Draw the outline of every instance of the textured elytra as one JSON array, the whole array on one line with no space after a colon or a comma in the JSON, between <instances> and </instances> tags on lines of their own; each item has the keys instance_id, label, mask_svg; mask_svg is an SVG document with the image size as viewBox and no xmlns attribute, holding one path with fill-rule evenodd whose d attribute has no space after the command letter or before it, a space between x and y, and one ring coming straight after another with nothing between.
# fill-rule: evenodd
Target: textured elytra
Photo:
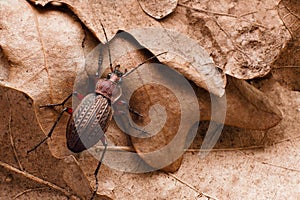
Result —
<instances>
[{"instance_id":1,"label":"textured elytra","mask_svg":"<svg viewBox=\"0 0 300 200\"><path fill-rule=\"evenodd\" d=\"M80 152L91 147L96 144L99 140L103 138L106 131L108 127L108 123L112 116L112 110L110 105L108 99L100 95L92 93L85 97L75 110L72 116L69 120L67 127L66 135L67 139L67 144L69 149L74 152Z\"/></svg>"}]
</instances>

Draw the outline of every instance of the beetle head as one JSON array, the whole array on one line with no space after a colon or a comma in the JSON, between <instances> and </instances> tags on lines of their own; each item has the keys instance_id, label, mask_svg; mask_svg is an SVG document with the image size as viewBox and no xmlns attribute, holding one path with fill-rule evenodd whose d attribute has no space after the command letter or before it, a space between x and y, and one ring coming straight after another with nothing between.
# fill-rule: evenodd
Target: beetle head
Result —
<instances>
[{"instance_id":1,"label":"beetle head","mask_svg":"<svg viewBox=\"0 0 300 200\"><path fill-rule=\"evenodd\" d=\"M116 74L120 79L123 75L123 73L118 69L120 69L120 65L116 65L114 70L113 73Z\"/></svg>"},{"instance_id":2,"label":"beetle head","mask_svg":"<svg viewBox=\"0 0 300 200\"><path fill-rule=\"evenodd\" d=\"M112 81L116 83L119 82L120 82L121 78L124 74L125 73L123 73L118 69L120 69L120 65L116 65L114 70L112 71L114 72L112 72L107 75L107 79Z\"/></svg>"}]
</instances>

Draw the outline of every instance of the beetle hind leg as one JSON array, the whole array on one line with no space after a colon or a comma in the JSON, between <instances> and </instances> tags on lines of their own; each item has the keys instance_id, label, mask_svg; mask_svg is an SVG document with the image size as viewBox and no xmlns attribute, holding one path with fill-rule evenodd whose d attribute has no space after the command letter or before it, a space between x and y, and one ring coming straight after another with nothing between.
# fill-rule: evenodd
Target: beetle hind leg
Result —
<instances>
[{"instance_id":1,"label":"beetle hind leg","mask_svg":"<svg viewBox=\"0 0 300 200\"><path fill-rule=\"evenodd\" d=\"M53 125L50 130L46 137L42 140L34 147L31 149L27 151L27 155L28 154L36 149L42 144L49 138L50 138L57 124L60 120L64 112L69 112L70 110L70 108L66 108L68 107L65 108L61 111Z\"/></svg>"},{"instance_id":2,"label":"beetle hind leg","mask_svg":"<svg viewBox=\"0 0 300 200\"><path fill-rule=\"evenodd\" d=\"M103 138L101 140L104 146L104 149L102 153L96 169L94 173L96 183L95 184L95 188L93 192L92 197L91 196L90 200L93 200L97 192L99 185L98 179L97 176L99 171L102 164L102 163L104 156L105 152L106 154L107 146L108 146L105 136L103 136Z\"/></svg>"}]
</instances>

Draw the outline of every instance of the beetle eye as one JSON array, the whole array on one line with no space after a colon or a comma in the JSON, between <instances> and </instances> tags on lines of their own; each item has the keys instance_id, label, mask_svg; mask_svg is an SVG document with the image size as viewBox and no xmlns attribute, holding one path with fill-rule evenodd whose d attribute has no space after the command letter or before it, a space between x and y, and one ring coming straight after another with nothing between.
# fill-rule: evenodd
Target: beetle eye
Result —
<instances>
[{"instance_id":1,"label":"beetle eye","mask_svg":"<svg viewBox=\"0 0 300 200\"><path fill-rule=\"evenodd\" d=\"M110 79L112 74L112 73L107 74L107 77L105 78Z\"/></svg>"}]
</instances>

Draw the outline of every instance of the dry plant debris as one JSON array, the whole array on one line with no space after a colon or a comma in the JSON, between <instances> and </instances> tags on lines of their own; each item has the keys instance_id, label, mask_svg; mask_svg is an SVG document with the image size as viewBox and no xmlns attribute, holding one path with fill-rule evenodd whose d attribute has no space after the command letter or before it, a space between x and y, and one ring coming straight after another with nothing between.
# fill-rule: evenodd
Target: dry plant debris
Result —
<instances>
[{"instance_id":1,"label":"dry plant debris","mask_svg":"<svg viewBox=\"0 0 300 200\"><path fill-rule=\"evenodd\" d=\"M105 166L101 169L99 194L97 198L118 199L122 198L139 199L198 199L203 197L213 199L252 199L258 196L268 199L300 198L299 189L299 158L299 65L299 4L297 0L237 1L196 1L159 1L165 6L155 7L155 1L80 1L68 0L62 1L35 0L27 1L13 0L0 2L0 92L1 113L0 117L1 141L0 161L1 167L0 176L14 178L3 178L0 186L1 198L38 198L40 194L50 195L49 199L61 199L62 195L74 198L88 198L93 186L93 174L97 161L87 152L73 156L65 146L65 127L68 116L64 116L50 141L31 155L26 155L26 151L37 143L47 132L56 118L57 112L47 109L38 109L38 105L59 102L71 93L74 87L84 92L89 92L86 87L95 71L99 54L89 54L100 43L106 43L99 21L102 21L106 29L112 50L116 54L121 45L134 51L115 60L114 64L121 63L129 69L147 57L148 52L159 53L155 46L149 46L135 30L146 27L176 31L192 39L203 48L203 63L211 64L207 69L214 71L222 70L222 81L214 82L209 73L203 77L215 86L213 93L217 102L221 102L223 91L226 95L227 104L225 128L214 150L203 159L199 158L194 147L199 148L202 142L201 127L191 148L173 164L164 169L175 173L154 172L143 174L131 174L115 170ZM165 88L145 86L135 93L129 103L138 109L146 111L152 103L159 102L167 108L167 125L156 137L149 140L126 137L113 121L106 135L119 146L141 154L160 148L170 141L179 115L178 104ZM193 60L181 60L169 55L158 59L190 80L198 101L201 112L200 120L210 120L212 106L207 86L191 66L198 64ZM136 46L128 41L117 39L119 29L129 33L146 49L136 52ZM185 52L188 46L180 45L176 46L176 37L170 37L175 43L169 49L179 49ZM57 193L43 191L44 185L61 192ZM136 84L142 78L132 78L128 86ZM103 54L103 65L107 65L107 55ZM158 47L161 40L153 35ZM158 98L162 93L167 95L163 98ZM140 69L136 75L144 73ZM145 119L150 118L145 111ZM109 151L117 151L112 146ZM249 187L249 182L254 188ZM89 68L89 64L95 68Z\"/></svg>"}]
</instances>

